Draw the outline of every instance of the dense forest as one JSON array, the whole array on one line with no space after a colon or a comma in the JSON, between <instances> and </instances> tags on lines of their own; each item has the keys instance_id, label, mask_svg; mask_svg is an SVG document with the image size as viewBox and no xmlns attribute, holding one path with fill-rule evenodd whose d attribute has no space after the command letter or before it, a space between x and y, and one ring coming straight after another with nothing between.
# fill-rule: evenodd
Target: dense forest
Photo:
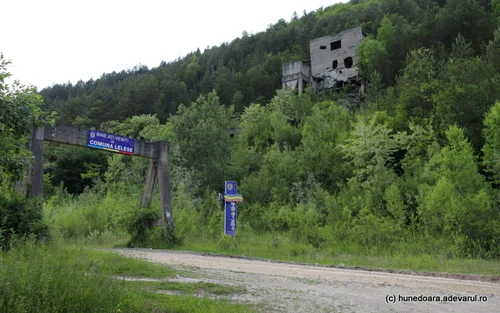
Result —
<instances>
[{"instance_id":1,"label":"dense forest","mask_svg":"<svg viewBox=\"0 0 500 313\"><path fill-rule=\"evenodd\" d=\"M375 69L381 76L381 87L394 86L407 64L407 54L416 49L431 49L435 63L434 70L438 74L437 65L451 56L452 46L460 34L463 39L463 50L453 52L462 58L486 57L486 45L494 38L500 7L495 1L386 1L375 0L371 1L352 1L346 4L337 4L308 13L304 12L300 19L296 13L289 22L282 20L270 25L266 31L255 34L243 33L241 37L220 46L193 52L183 58L168 63L163 61L158 67L150 69L139 64L131 70L104 74L96 80L80 81L75 84L57 84L40 92L44 99L44 109L58 111L58 122L98 127L103 121L120 120L139 114L156 114L161 122L165 122L171 114L175 114L180 104L188 105L201 95L216 90L222 104L235 106L236 112L241 112L251 103L267 104L275 94L275 90L281 88L281 67L283 63L299 60L309 60L309 40L360 25L370 38L361 52L363 72L368 79ZM490 51L489 56L496 52Z\"/></svg>"},{"instance_id":2,"label":"dense forest","mask_svg":"<svg viewBox=\"0 0 500 313\"><path fill-rule=\"evenodd\" d=\"M42 110L56 113L56 122L82 127L92 127L121 135L152 140L169 140L173 198L172 203L179 241L200 238L222 241L222 211L216 194L222 191L224 180L236 180L245 199L238 218L241 231L260 233L284 234L296 243L315 250L334 249L389 253L405 248L409 254L445 254L450 257L500 258L500 0L353 0L345 4L336 4L271 24L266 31L255 34L244 33L229 43L199 51L151 69L140 65L131 70L104 74L96 80L54 85L38 92L43 98ZM137 225L146 219L155 217L159 210L137 212L137 200L141 190L147 164L145 160L57 146L48 146L46 160L47 217L66 238L111 236L126 228L137 245L158 234ZM281 90L282 63L309 59L309 40L359 25L368 36L358 49L360 72L367 82L367 95L359 110L353 111L342 105L343 92L317 94L309 90L300 96L290 90Z\"/></svg>"}]
</instances>

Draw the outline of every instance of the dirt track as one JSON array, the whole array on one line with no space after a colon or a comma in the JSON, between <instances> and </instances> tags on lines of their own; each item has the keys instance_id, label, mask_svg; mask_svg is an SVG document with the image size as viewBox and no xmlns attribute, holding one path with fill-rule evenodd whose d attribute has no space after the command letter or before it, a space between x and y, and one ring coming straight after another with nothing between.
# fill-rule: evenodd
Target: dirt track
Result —
<instances>
[{"instance_id":1,"label":"dirt track","mask_svg":"<svg viewBox=\"0 0 500 313\"><path fill-rule=\"evenodd\" d=\"M195 253L163 250L131 249L118 249L119 254L146 259L152 262L167 264L174 268L185 270L199 280L223 284L242 285L247 287L248 293L231 297L231 301L256 304L264 312L468 312L481 313L500 312L500 283L436 277L408 275L348 269L319 267L310 265L303 265L205 255ZM420 296L459 296L471 296L466 303L457 298L452 301L423 301L418 298L413 301L404 301L399 297ZM183 277L177 277L177 281L182 281Z\"/></svg>"}]
</instances>

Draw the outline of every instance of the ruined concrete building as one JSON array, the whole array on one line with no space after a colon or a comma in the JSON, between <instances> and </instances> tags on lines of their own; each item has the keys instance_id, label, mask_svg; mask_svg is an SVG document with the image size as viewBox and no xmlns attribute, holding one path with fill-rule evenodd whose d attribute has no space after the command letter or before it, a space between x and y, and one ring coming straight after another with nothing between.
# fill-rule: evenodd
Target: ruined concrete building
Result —
<instances>
[{"instance_id":1,"label":"ruined concrete building","mask_svg":"<svg viewBox=\"0 0 500 313\"><path fill-rule=\"evenodd\" d=\"M311 61L299 61L288 63L283 65L283 71L282 84L283 88L288 88L297 89L300 95L303 91L305 85L309 85L314 92L319 93L331 89L341 89L347 86L351 86L361 93L363 88L358 68L356 67L358 60L356 50L366 35L362 31L360 26L343 31L333 36L326 36L314 39L310 41L310 49Z\"/></svg>"}]
</instances>

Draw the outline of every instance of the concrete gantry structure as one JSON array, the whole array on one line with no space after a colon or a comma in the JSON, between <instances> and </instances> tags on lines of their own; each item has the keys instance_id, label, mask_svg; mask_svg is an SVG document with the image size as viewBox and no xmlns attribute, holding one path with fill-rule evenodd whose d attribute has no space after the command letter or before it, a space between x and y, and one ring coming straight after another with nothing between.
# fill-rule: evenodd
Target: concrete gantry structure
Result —
<instances>
[{"instance_id":1,"label":"concrete gantry structure","mask_svg":"<svg viewBox=\"0 0 500 313\"><path fill-rule=\"evenodd\" d=\"M296 61L294 62L287 63L283 65L283 70L282 85L283 89L288 88L294 89L298 88L298 93L302 95L304 88L304 82L310 85L311 80L310 75L310 66L309 62Z\"/></svg>"},{"instance_id":2,"label":"concrete gantry structure","mask_svg":"<svg viewBox=\"0 0 500 313\"><path fill-rule=\"evenodd\" d=\"M151 142L139 139L134 139L135 143L133 156L143 157L150 159L146 180L140 203L140 208L149 206L151 201L156 181L158 181L160 197L160 204L162 212L161 224L163 227L164 235L167 240L173 240L174 236L174 220L172 214L170 186L168 153L170 144L166 141ZM57 125L53 127L47 126L39 128L33 130L30 142L30 149L34 156L34 161L32 165L28 167L25 177L23 181L16 182L15 188L18 193L23 194L29 192L30 196L34 198L39 198L43 196L44 148L44 141L77 146L88 148L88 129L84 129L63 125Z\"/></svg>"},{"instance_id":3,"label":"concrete gantry structure","mask_svg":"<svg viewBox=\"0 0 500 313\"><path fill-rule=\"evenodd\" d=\"M329 35L314 39L310 41L310 52L311 58L310 62L296 62L288 63L283 65L283 88L289 87L294 88L298 83L301 94L300 85L304 80L310 83L313 91L320 92L334 88L342 88L348 83L357 82L360 87L359 77L357 50L358 47L366 35L362 31L360 26L345 30L333 36Z\"/></svg>"}]
</instances>

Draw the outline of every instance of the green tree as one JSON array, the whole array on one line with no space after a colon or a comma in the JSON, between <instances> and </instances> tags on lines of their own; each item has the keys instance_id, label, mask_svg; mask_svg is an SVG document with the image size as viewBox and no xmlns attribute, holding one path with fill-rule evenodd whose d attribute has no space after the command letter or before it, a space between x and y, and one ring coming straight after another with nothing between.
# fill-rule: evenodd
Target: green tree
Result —
<instances>
[{"instance_id":1,"label":"green tree","mask_svg":"<svg viewBox=\"0 0 500 313\"><path fill-rule=\"evenodd\" d=\"M236 90L238 82L237 82L235 73L224 67L217 69L214 87L220 99L220 102L225 105L232 105L232 98Z\"/></svg>"},{"instance_id":2,"label":"green tree","mask_svg":"<svg viewBox=\"0 0 500 313\"><path fill-rule=\"evenodd\" d=\"M472 147L465 137L463 130L456 126L452 126L446 131L447 145L440 152L433 156L423 168L422 177L426 183L420 184L419 213L423 225L430 235L452 238L457 242L459 253L472 254L481 253L480 248L485 252L497 248L492 246L492 240L498 239L498 231L494 229L493 225L498 222L499 212L493 208L491 197L491 190L479 173Z\"/></svg>"},{"instance_id":3,"label":"green tree","mask_svg":"<svg viewBox=\"0 0 500 313\"><path fill-rule=\"evenodd\" d=\"M494 34L494 38L488 43L486 50L486 56L485 54L486 59L495 72L498 73L500 72L500 30L496 30ZM499 7L498 8L500 12L500 1L498 1L498 3Z\"/></svg>"},{"instance_id":4,"label":"green tree","mask_svg":"<svg viewBox=\"0 0 500 313\"><path fill-rule=\"evenodd\" d=\"M28 200L23 196L13 194L13 180L19 178L23 170L32 160L31 155L26 146L28 136L34 128L48 124L51 118L41 110L42 98L36 92L34 88L24 86L19 81L15 81L11 86L5 82L11 75L6 69L10 63L0 52L0 183L0 247L4 249L9 248L10 241L14 233L23 236L33 233L37 235L47 234L47 228L42 222L40 203Z\"/></svg>"},{"instance_id":5,"label":"green tree","mask_svg":"<svg viewBox=\"0 0 500 313\"><path fill-rule=\"evenodd\" d=\"M354 175L350 179L347 188L356 190L360 193L365 193L365 195L370 202L370 205L362 205L367 209L378 214L383 216L387 215L384 198L386 188L397 181L397 176L395 170L396 161L395 154L401 146L402 135L396 136L385 121L379 122L377 117L384 114L376 114L372 119L367 122L360 120L351 133L351 137L343 147L346 155L352 163L354 171Z\"/></svg>"},{"instance_id":6,"label":"green tree","mask_svg":"<svg viewBox=\"0 0 500 313\"><path fill-rule=\"evenodd\" d=\"M500 183L500 102L496 102L491 108L489 112L486 114L484 122L485 127L483 131L485 139L485 143L483 147L483 151L484 155L483 162L488 172L492 174L494 179L496 183Z\"/></svg>"},{"instance_id":7,"label":"green tree","mask_svg":"<svg viewBox=\"0 0 500 313\"><path fill-rule=\"evenodd\" d=\"M492 38L495 28L494 17L481 5L479 1L471 0L447 0L441 15L441 22L439 26L443 31L445 35L441 39L445 44L446 46L450 47L458 34L462 34L467 40L470 40L475 51L479 51L482 44Z\"/></svg>"},{"instance_id":8,"label":"green tree","mask_svg":"<svg viewBox=\"0 0 500 313\"><path fill-rule=\"evenodd\" d=\"M263 158L262 165L259 171L245 177L241 184L241 191L245 196L249 203L256 202L262 204L267 204L272 201L281 204L287 203L290 199L290 192L294 183L299 182L303 174L303 170L300 166L298 155L299 153L288 148L282 149L275 143L266 153Z\"/></svg>"},{"instance_id":9,"label":"green tree","mask_svg":"<svg viewBox=\"0 0 500 313\"><path fill-rule=\"evenodd\" d=\"M231 158L231 151L230 130L233 117L233 107L227 108L221 105L215 91L214 91L205 96L201 96L189 107L182 105L179 108L178 114L171 117L169 122L172 126L173 135L172 142L172 147L179 146L180 156L173 158L174 165L188 170L193 169L195 177L203 188L208 187L214 190L220 189L221 184L228 179L225 175L227 169Z\"/></svg>"},{"instance_id":10,"label":"green tree","mask_svg":"<svg viewBox=\"0 0 500 313\"><path fill-rule=\"evenodd\" d=\"M118 117L114 109L116 105L115 97L112 92L109 88L104 87L102 83L99 83L96 88L92 93L89 98L90 105L86 116L92 121L92 125L87 125L97 127L102 123L109 120L115 119Z\"/></svg>"},{"instance_id":11,"label":"green tree","mask_svg":"<svg viewBox=\"0 0 500 313\"><path fill-rule=\"evenodd\" d=\"M452 125L457 124L464 129L467 137L473 145L476 151L480 151L484 141L482 136L483 120L485 114L493 103L497 100L500 87L498 76L495 79L495 74L487 63L482 58L476 57L471 58L451 58L444 65L439 73L437 82L440 88L436 88L432 97L435 110L435 129L444 139L444 133L446 129Z\"/></svg>"},{"instance_id":12,"label":"green tree","mask_svg":"<svg viewBox=\"0 0 500 313\"><path fill-rule=\"evenodd\" d=\"M6 70L11 61L6 60L0 52L0 146L2 147L0 153L0 182L10 176L11 178L18 177L25 166L31 161L30 154L26 147L27 139L32 129L47 124L51 118L41 110L42 100L41 96L37 94L34 88L24 86L18 81L14 81L12 85L8 85L5 80L12 75Z\"/></svg>"},{"instance_id":13,"label":"green tree","mask_svg":"<svg viewBox=\"0 0 500 313\"><path fill-rule=\"evenodd\" d=\"M361 75L365 77L371 77L375 71L381 74L383 79L386 79L388 75L388 65L389 67L388 59L388 55L386 49L384 45L381 41L376 40L372 38L366 38L360 45L357 50L357 52L359 59L358 66L361 72Z\"/></svg>"},{"instance_id":14,"label":"green tree","mask_svg":"<svg viewBox=\"0 0 500 313\"><path fill-rule=\"evenodd\" d=\"M140 73L129 78L121 83L122 93L118 100L118 109L120 112L121 116L128 117L135 115L146 114L152 112L151 108L154 108L160 99L160 84L156 76L149 74L140 75ZM147 72L147 69L143 70Z\"/></svg>"},{"instance_id":15,"label":"green tree","mask_svg":"<svg viewBox=\"0 0 500 313\"><path fill-rule=\"evenodd\" d=\"M460 34L458 34L458 35L454 43L453 43L451 52L450 57L453 58L469 58L474 56L474 51L472 47L471 43L467 42L465 38Z\"/></svg>"},{"instance_id":16,"label":"green tree","mask_svg":"<svg viewBox=\"0 0 500 313\"><path fill-rule=\"evenodd\" d=\"M367 122L360 120L353 130L351 137L343 147L346 154L351 161L354 167L356 177L362 182L372 175L374 170L379 167L392 167L394 159L393 154L398 150L399 146L398 137L393 136L393 131L389 128L386 123L378 124L376 116Z\"/></svg>"},{"instance_id":17,"label":"green tree","mask_svg":"<svg viewBox=\"0 0 500 313\"><path fill-rule=\"evenodd\" d=\"M62 182L69 193L74 194L79 194L83 192L86 187L93 187L95 178L103 175L107 167L107 160L108 154L105 152L88 149L61 146L50 149L52 153L49 157L54 160L51 165L45 168L52 174L52 185L59 186ZM91 178L88 170L92 170L94 173Z\"/></svg>"},{"instance_id":18,"label":"green tree","mask_svg":"<svg viewBox=\"0 0 500 313\"><path fill-rule=\"evenodd\" d=\"M386 59L386 63L385 73L382 69L378 70L383 74L384 82L387 84L393 85L396 77L405 66L406 59L409 51L418 47L416 36L415 25L414 25L401 15L394 14L383 17L377 36L377 41L381 42L387 54ZM409 3L413 3L413 1L409 1Z\"/></svg>"},{"instance_id":19,"label":"green tree","mask_svg":"<svg viewBox=\"0 0 500 313\"><path fill-rule=\"evenodd\" d=\"M156 115L146 114L142 114L144 115L139 115L128 118L121 122L115 121L115 120L104 122L106 123L101 124L101 129L108 132L134 138L139 138L143 130L147 128L153 128L159 126L160 122Z\"/></svg>"},{"instance_id":20,"label":"green tree","mask_svg":"<svg viewBox=\"0 0 500 313\"><path fill-rule=\"evenodd\" d=\"M302 129L302 151L303 165L306 171L312 173L313 177L325 187L329 191L336 191L340 183L344 183L351 174L351 166L344 160L345 154L341 148L348 136L351 128L351 117L347 109L343 108L332 102L323 101L314 105L311 115L306 118L305 123Z\"/></svg>"},{"instance_id":21,"label":"green tree","mask_svg":"<svg viewBox=\"0 0 500 313\"><path fill-rule=\"evenodd\" d=\"M251 104L244 112L241 116L239 125L237 126L240 132L236 134L233 157L231 163L231 172L238 177L242 177L260 169L265 155L270 149L274 149L276 144L280 151L297 149L301 143L301 130L305 120L310 113L311 109L313 103L309 94L304 94L299 96L295 95L294 90L285 89L287 90L279 90L268 106L264 107L259 104Z\"/></svg>"},{"instance_id":22,"label":"green tree","mask_svg":"<svg viewBox=\"0 0 500 313\"><path fill-rule=\"evenodd\" d=\"M399 113L404 119L406 125L410 120L421 125L425 125L433 114L435 110L433 100L433 96L439 87L436 82L437 67L433 52L428 49L418 49L410 52L407 59L407 64L403 74L398 80L396 84L396 90L399 96L398 103Z\"/></svg>"}]
</instances>

